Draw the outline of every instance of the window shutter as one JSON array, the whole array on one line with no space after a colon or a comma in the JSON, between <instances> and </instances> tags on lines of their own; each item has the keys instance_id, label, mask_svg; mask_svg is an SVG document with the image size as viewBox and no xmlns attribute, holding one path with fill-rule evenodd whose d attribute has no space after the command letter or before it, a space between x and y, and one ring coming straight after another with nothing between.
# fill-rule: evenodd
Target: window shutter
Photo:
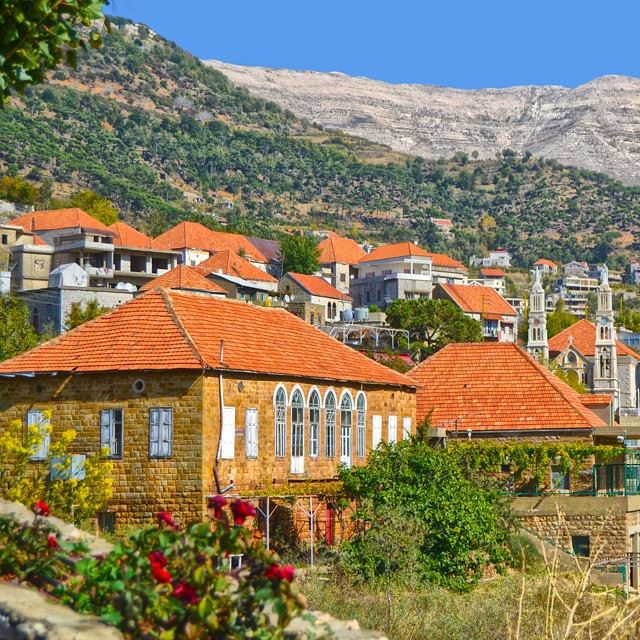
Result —
<instances>
[{"instance_id":1,"label":"window shutter","mask_svg":"<svg viewBox=\"0 0 640 640\"><path fill-rule=\"evenodd\" d=\"M150 449L149 453L150 457L158 457L160 454L160 409L150 409L150 428L149 445Z\"/></svg>"},{"instance_id":2,"label":"window shutter","mask_svg":"<svg viewBox=\"0 0 640 640\"><path fill-rule=\"evenodd\" d=\"M47 457L49 452L50 438L47 428L49 424L45 417L44 412L37 410L30 410L27 414L27 427L37 426L40 434L43 438L38 448L34 450L31 460L38 461L45 460Z\"/></svg>"},{"instance_id":3,"label":"window shutter","mask_svg":"<svg viewBox=\"0 0 640 640\"><path fill-rule=\"evenodd\" d=\"M108 449L110 456L112 452L111 439L112 434L111 429L111 412L108 410L102 410L101 413L101 439L100 443L101 449Z\"/></svg>"},{"instance_id":4,"label":"window shutter","mask_svg":"<svg viewBox=\"0 0 640 640\"><path fill-rule=\"evenodd\" d=\"M388 443L392 444L397 442L397 416L391 415L388 419Z\"/></svg>"},{"instance_id":5,"label":"window shutter","mask_svg":"<svg viewBox=\"0 0 640 640\"><path fill-rule=\"evenodd\" d=\"M246 429L245 433L246 447L246 456L249 458L258 458L258 414L257 409L247 409L245 415Z\"/></svg>"},{"instance_id":6,"label":"window shutter","mask_svg":"<svg viewBox=\"0 0 640 640\"><path fill-rule=\"evenodd\" d=\"M235 407L224 407L223 412L223 421L220 445L220 457L224 459L233 459L235 452Z\"/></svg>"},{"instance_id":7,"label":"window shutter","mask_svg":"<svg viewBox=\"0 0 640 640\"><path fill-rule=\"evenodd\" d=\"M164 457L170 457L172 450L172 409L160 409L161 419L161 424L160 433L161 437L160 448L160 455Z\"/></svg>"},{"instance_id":8,"label":"window shutter","mask_svg":"<svg viewBox=\"0 0 640 640\"><path fill-rule=\"evenodd\" d=\"M411 424L412 422L410 417L403 417L403 439L409 439L411 435Z\"/></svg>"},{"instance_id":9,"label":"window shutter","mask_svg":"<svg viewBox=\"0 0 640 640\"><path fill-rule=\"evenodd\" d=\"M378 415L372 415L372 448L375 449L380 443L382 439L382 416Z\"/></svg>"}]
</instances>

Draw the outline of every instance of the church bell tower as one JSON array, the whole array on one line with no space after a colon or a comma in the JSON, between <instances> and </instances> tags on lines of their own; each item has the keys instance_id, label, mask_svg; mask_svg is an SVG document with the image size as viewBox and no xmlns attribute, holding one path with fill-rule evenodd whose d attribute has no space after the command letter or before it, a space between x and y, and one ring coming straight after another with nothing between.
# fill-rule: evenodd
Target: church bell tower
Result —
<instances>
[{"instance_id":1,"label":"church bell tower","mask_svg":"<svg viewBox=\"0 0 640 640\"><path fill-rule=\"evenodd\" d=\"M535 280L531 290L529 302L528 333L527 349L530 355L539 361L547 361L549 357L549 353L547 333L545 294L541 281L541 273L539 269L534 271Z\"/></svg>"},{"instance_id":2,"label":"church bell tower","mask_svg":"<svg viewBox=\"0 0 640 640\"><path fill-rule=\"evenodd\" d=\"M617 356L616 343L616 336L612 303L612 295L608 280L608 269L605 264L601 272L601 282L597 292L596 334L595 347L595 359L593 371L593 389L595 393L608 393L612 395L615 409L619 403L618 392Z\"/></svg>"}]
</instances>

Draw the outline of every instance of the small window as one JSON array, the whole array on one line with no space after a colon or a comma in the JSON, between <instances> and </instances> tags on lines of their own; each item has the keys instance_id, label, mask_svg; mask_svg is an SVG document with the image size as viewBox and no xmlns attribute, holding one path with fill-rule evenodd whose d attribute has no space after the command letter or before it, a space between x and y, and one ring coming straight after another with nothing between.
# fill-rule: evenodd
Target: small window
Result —
<instances>
[{"instance_id":1,"label":"small window","mask_svg":"<svg viewBox=\"0 0 640 640\"><path fill-rule=\"evenodd\" d=\"M258 409L252 408L245 411L245 432L246 454L247 458L258 458Z\"/></svg>"},{"instance_id":2,"label":"small window","mask_svg":"<svg viewBox=\"0 0 640 640\"><path fill-rule=\"evenodd\" d=\"M2 245L7 245L8 243L8 235L6 234L2 234L1 239Z\"/></svg>"},{"instance_id":3,"label":"small window","mask_svg":"<svg viewBox=\"0 0 640 640\"><path fill-rule=\"evenodd\" d=\"M357 398L356 405L357 412L356 413L356 457L364 457L366 452L366 400L364 394L360 393Z\"/></svg>"},{"instance_id":4,"label":"small window","mask_svg":"<svg viewBox=\"0 0 640 640\"><path fill-rule=\"evenodd\" d=\"M276 393L275 400L275 457L284 457L286 448L286 416L287 412L286 407L286 394L283 388L279 387Z\"/></svg>"},{"instance_id":5,"label":"small window","mask_svg":"<svg viewBox=\"0 0 640 640\"><path fill-rule=\"evenodd\" d=\"M37 427L41 438L40 447L34 448L34 452L30 459L33 461L43 461L48 457L50 444L50 424L44 412L39 410L30 410L27 414L27 428Z\"/></svg>"},{"instance_id":6,"label":"small window","mask_svg":"<svg viewBox=\"0 0 640 640\"><path fill-rule=\"evenodd\" d=\"M411 428L412 422L410 417L403 417L403 439L409 439L411 436Z\"/></svg>"},{"instance_id":7,"label":"small window","mask_svg":"<svg viewBox=\"0 0 640 640\"><path fill-rule=\"evenodd\" d=\"M224 407L223 412L222 432L221 434L219 454L221 459L233 459L235 455L235 407Z\"/></svg>"},{"instance_id":8,"label":"small window","mask_svg":"<svg viewBox=\"0 0 640 640\"><path fill-rule=\"evenodd\" d=\"M150 431L149 440L149 454L151 458L169 458L172 454L173 411L171 408L155 408L150 409L149 418Z\"/></svg>"},{"instance_id":9,"label":"small window","mask_svg":"<svg viewBox=\"0 0 640 640\"><path fill-rule=\"evenodd\" d=\"M101 449L108 449L108 457L120 460L123 456L123 409L110 409L101 411Z\"/></svg>"},{"instance_id":10,"label":"small window","mask_svg":"<svg viewBox=\"0 0 640 640\"><path fill-rule=\"evenodd\" d=\"M372 415L372 449L376 449L382 440L382 415Z\"/></svg>"},{"instance_id":11,"label":"small window","mask_svg":"<svg viewBox=\"0 0 640 640\"><path fill-rule=\"evenodd\" d=\"M574 554L579 557L590 557L590 537L587 535L572 535L571 537L572 549Z\"/></svg>"},{"instance_id":12,"label":"small window","mask_svg":"<svg viewBox=\"0 0 640 640\"><path fill-rule=\"evenodd\" d=\"M552 491L566 492L570 490L569 473L565 471L561 465L552 465L551 470L551 487Z\"/></svg>"}]
</instances>

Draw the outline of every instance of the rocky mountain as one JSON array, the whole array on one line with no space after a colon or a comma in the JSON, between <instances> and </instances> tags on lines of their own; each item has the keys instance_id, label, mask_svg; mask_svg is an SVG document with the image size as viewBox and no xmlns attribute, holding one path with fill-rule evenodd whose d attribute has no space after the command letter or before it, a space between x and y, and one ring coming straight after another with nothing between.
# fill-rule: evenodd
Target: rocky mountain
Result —
<instances>
[{"instance_id":1,"label":"rocky mountain","mask_svg":"<svg viewBox=\"0 0 640 640\"><path fill-rule=\"evenodd\" d=\"M480 158L494 158L496 154L508 148L521 153L528 151L536 156L554 159L564 164L606 173L628 184L640 184L640 79L622 76L605 76L573 89L556 86L526 86L501 89L463 90L428 85L387 83L343 74L241 66L207 60L209 65L225 74L234 83L249 90L253 95L274 101L299 117L389 146L398 151L433 159L452 156L456 152L477 153Z\"/></svg>"}]
</instances>

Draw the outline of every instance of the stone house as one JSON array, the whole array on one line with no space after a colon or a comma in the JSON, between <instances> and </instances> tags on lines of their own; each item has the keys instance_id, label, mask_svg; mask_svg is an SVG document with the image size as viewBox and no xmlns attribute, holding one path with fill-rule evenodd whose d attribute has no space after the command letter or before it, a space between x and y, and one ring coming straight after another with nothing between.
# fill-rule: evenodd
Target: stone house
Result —
<instances>
[{"instance_id":1,"label":"stone house","mask_svg":"<svg viewBox=\"0 0 640 640\"><path fill-rule=\"evenodd\" d=\"M460 308L465 315L481 323L484 339L502 342L516 342L518 334L518 312L494 289L483 285L439 284L434 290L433 298L448 300Z\"/></svg>"},{"instance_id":2,"label":"stone house","mask_svg":"<svg viewBox=\"0 0 640 640\"><path fill-rule=\"evenodd\" d=\"M75 453L94 454L106 449L115 464L115 491L111 506L120 524L151 522L156 511L168 509L183 521L203 519L206 512L206 496L222 488L253 495L293 483L334 480L339 464L360 465L381 440L395 441L415 431L415 383L333 339L284 310L259 307L241 302L176 290L154 289L69 333L0 364L0 430L16 419L37 419L46 408L52 411L53 437L60 430L76 430Z\"/></svg>"},{"instance_id":3,"label":"stone house","mask_svg":"<svg viewBox=\"0 0 640 640\"><path fill-rule=\"evenodd\" d=\"M320 275L328 281L334 287L344 293L349 294L351 278L356 276L358 262L366 256L365 250L353 240L341 237L331 233L319 243L321 271Z\"/></svg>"},{"instance_id":4,"label":"stone house","mask_svg":"<svg viewBox=\"0 0 640 640\"><path fill-rule=\"evenodd\" d=\"M304 303L303 308L311 308L315 321L311 324L322 324L338 322L349 319L352 308L352 301L350 297L328 283L325 279L318 276L288 272L280 281L278 287L279 294L283 297L288 296L288 303L291 311L295 313L300 303Z\"/></svg>"},{"instance_id":5,"label":"stone house","mask_svg":"<svg viewBox=\"0 0 640 640\"><path fill-rule=\"evenodd\" d=\"M533 264L533 271L540 271L542 275L552 275L558 273L558 265L554 262L548 259L543 258L536 260Z\"/></svg>"},{"instance_id":6,"label":"stone house","mask_svg":"<svg viewBox=\"0 0 640 640\"><path fill-rule=\"evenodd\" d=\"M488 267L484 268L480 268L480 272L483 286L490 287L502 296L504 296L506 288L505 285L505 273L503 269L495 267Z\"/></svg>"}]
</instances>

